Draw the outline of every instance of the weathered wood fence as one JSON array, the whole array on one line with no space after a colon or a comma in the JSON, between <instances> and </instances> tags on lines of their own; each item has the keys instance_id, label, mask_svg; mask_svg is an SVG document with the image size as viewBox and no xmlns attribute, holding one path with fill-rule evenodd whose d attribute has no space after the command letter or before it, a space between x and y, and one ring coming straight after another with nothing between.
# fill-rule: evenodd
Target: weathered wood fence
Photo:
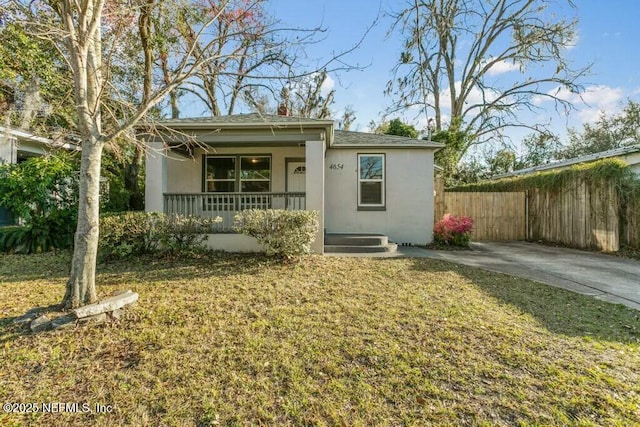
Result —
<instances>
[{"instance_id":1,"label":"weathered wood fence","mask_svg":"<svg viewBox=\"0 0 640 427\"><path fill-rule=\"evenodd\" d=\"M623 244L636 248L640 247L640 200L622 201L618 189L614 183L577 178L566 182L561 189L550 189L532 188L526 192L445 192L438 179L436 183L435 220L440 220L445 213L470 216L475 220L475 229L472 235L473 240L541 240L561 243L573 247L606 251L618 251Z\"/></svg>"},{"instance_id":2,"label":"weathered wood fence","mask_svg":"<svg viewBox=\"0 0 640 427\"><path fill-rule=\"evenodd\" d=\"M640 248L640 198L635 199L625 202L622 210L621 233L621 244L636 248Z\"/></svg>"},{"instance_id":3,"label":"weathered wood fence","mask_svg":"<svg viewBox=\"0 0 640 427\"><path fill-rule=\"evenodd\" d=\"M588 181L584 179L576 179L565 184L561 190L555 190L533 189L529 191L529 238L533 240L553 241L579 248L589 248L607 251L618 251L620 246L620 207L616 189L613 184L600 182Z\"/></svg>"},{"instance_id":4,"label":"weathered wood fence","mask_svg":"<svg viewBox=\"0 0 640 427\"><path fill-rule=\"evenodd\" d=\"M519 192L440 192L436 189L436 209L435 217L438 222L445 213L468 216L474 219L474 226L472 232L472 240L483 241L497 241L520 240L526 239L526 193ZM437 197L439 193L442 197Z\"/></svg>"}]
</instances>

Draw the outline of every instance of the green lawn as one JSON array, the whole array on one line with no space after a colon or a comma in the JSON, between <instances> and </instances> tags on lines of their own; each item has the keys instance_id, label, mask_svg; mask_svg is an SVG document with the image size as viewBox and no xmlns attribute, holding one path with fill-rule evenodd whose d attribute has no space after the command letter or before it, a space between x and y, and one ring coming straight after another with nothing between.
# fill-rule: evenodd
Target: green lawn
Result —
<instances>
[{"instance_id":1,"label":"green lawn","mask_svg":"<svg viewBox=\"0 0 640 427\"><path fill-rule=\"evenodd\" d=\"M113 405L112 414L55 414L22 416L0 412L0 425L187 425L328 425L351 426L392 425L594 425L619 426L640 425L640 312L524 280L426 259L370 259L311 257L298 264L281 266L263 257L219 255L176 261L144 259L109 264L99 267L99 294L129 287L140 294L139 302L120 323L33 335L12 327L11 320L34 306L54 304L62 298L69 255L0 256L0 402L74 402Z\"/></svg>"}]
</instances>

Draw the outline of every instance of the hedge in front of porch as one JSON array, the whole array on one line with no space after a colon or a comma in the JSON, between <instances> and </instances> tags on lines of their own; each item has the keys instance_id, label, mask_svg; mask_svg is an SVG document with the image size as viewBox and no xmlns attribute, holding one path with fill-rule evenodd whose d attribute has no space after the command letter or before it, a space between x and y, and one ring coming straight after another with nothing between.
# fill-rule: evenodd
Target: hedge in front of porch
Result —
<instances>
[{"instance_id":1,"label":"hedge in front of porch","mask_svg":"<svg viewBox=\"0 0 640 427\"><path fill-rule=\"evenodd\" d=\"M250 209L236 213L234 230L243 234L256 238L258 242L265 246L267 254L278 256L289 259L301 255L309 254L311 250L311 244L314 240L319 227L318 212L302 210L298 211L265 209Z\"/></svg>"}]
</instances>

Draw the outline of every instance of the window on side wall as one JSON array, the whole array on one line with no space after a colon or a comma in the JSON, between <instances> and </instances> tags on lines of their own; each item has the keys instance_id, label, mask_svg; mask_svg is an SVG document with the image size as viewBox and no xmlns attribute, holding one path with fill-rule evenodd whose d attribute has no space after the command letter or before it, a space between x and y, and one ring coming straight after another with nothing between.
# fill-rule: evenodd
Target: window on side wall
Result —
<instances>
[{"instance_id":1,"label":"window on side wall","mask_svg":"<svg viewBox=\"0 0 640 427\"><path fill-rule=\"evenodd\" d=\"M384 209L385 205L385 158L384 154L358 154L358 208L363 210L370 209L375 210L380 209Z\"/></svg>"}]
</instances>

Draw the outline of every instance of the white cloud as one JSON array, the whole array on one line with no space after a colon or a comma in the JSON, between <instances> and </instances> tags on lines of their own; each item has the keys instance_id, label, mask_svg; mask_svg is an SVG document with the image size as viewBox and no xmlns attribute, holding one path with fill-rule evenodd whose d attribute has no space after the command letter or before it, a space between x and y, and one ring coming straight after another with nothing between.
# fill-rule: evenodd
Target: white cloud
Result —
<instances>
[{"instance_id":1,"label":"white cloud","mask_svg":"<svg viewBox=\"0 0 640 427\"><path fill-rule=\"evenodd\" d=\"M324 81L321 86L321 94L326 97L330 92L330 91L334 89L335 85L335 81L330 77L332 76L327 75Z\"/></svg>"},{"instance_id":2,"label":"white cloud","mask_svg":"<svg viewBox=\"0 0 640 427\"><path fill-rule=\"evenodd\" d=\"M573 104L577 110L574 114L582 123L595 122L602 113L609 115L615 114L621 110L621 102L624 98L626 92L621 88L602 85L587 86L582 94L573 93L563 87L559 87L548 92L548 94ZM539 106L552 100L546 97L536 96L532 102Z\"/></svg>"},{"instance_id":3,"label":"white cloud","mask_svg":"<svg viewBox=\"0 0 640 427\"><path fill-rule=\"evenodd\" d=\"M494 64L488 71L488 75L494 76L510 72L519 70L519 65L515 64L516 63L506 61L505 59Z\"/></svg>"},{"instance_id":4,"label":"white cloud","mask_svg":"<svg viewBox=\"0 0 640 427\"><path fill-rule=\"evenodd\" d=\"M576 47L580 39L580 37L578 33L576 33L578 32L574 33L572 39L568 41L569 42L565 45L565 49L567 50L570 50Z\"/></svg>"}]
</instances>

